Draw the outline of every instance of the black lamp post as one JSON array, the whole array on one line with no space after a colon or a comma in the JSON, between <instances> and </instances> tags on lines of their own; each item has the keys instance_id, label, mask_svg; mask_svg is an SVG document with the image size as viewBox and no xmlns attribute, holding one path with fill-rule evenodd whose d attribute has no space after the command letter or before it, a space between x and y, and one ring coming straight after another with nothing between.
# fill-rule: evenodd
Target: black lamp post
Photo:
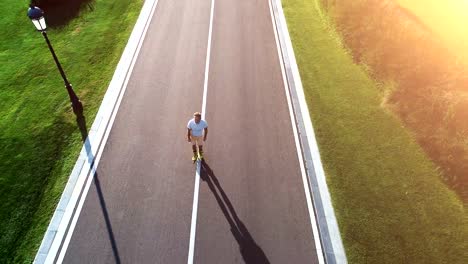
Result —
<instances>
[{"instance_id":1,"label":"black lamp post","mask_svg":"<svg viewBox=\"0 0 468 264\"><path fill-rule=\"evenodd\" d=\"M71 84L68 81L55 53L47 36L45 19L43 15L44 13L40 8L33 5L32 4L28 10L28 16L32 21L38 31L40 31L45 39L48 46L51 52L58 69L63 79L69 96L71 101L73 110L78 119L83 116L83 108L82 104L72 88Z\"/></svg>"}]
</instances>

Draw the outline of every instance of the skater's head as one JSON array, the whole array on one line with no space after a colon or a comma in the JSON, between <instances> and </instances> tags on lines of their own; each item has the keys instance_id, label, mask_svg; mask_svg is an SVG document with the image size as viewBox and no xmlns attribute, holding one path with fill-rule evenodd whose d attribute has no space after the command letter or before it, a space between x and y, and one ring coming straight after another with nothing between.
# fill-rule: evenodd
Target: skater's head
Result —
<instances>
[{"instance_id":1,"label":"skater's head","mask_svg":"<svg viewBox=\"0 0 468 264\"><path fill-rule=\"evenodd\" d=\"M201 114L200 112L196 112L193 114L195 122L198 124L200 122L201 118Z\"/></svg>"}]
</instances>

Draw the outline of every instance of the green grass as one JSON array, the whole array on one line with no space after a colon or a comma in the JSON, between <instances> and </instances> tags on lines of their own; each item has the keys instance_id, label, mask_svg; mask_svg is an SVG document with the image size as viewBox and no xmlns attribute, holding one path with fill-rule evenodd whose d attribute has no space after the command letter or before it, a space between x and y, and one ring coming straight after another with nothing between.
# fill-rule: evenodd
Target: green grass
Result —
<instances>
[{"instance_id":1,"label":"green grass","mask_svg":"<svg viewBox=\"0 0 468 264\"><path fill-rule=\"evenodd\" d=\"M0 65L0 154L0 263L28 263L32 261L81 148L81 139L63 82L58 72L43 38L34 28L26 14L29 1L6 0L3 4L3 14L0 18ZM69 79L84 105L88 130L92 122L141 8L143 0L112 1L108 0L96 0L91 3L93 8L84 8L79 16L62 28L48 30L49 37Z\"/></svg>"},{"instance_id":2,"label":"green grass","mask_svg":"<svg viewBox=\"0 0 468 264\"><path fill-rule=\"evenodd\" d=\"M459 59L463 51L457 48L447 49L444 39L436 34L419 18L410 11L403 9L393 0L343 0L338 2L323 0L331 17L354 61L366 67L374 80L390 86L382 85L383 92L387 94L386 107L392 110L414 135L416 140L428 156L441 170L441 176L445 184L455 191L464 203L468 203L468 145L466 140L468 132L468 96L466 72L468 65ZM440 10L448 10L441 8L449 2L440 2ZM460 44L464 37L460 34Z\"/></svg>"},{"instance_id":3,"label":"green grass","mask_svg":"<svg viewBox=\"0 0 468 264\"><path fill-rule=\"evenodd\" d=\"M283 0L283 5L305 92L318 142L325 171L349 263L466 263L468 228L465 209L458 197L440 179L439 171L429 160L413 137L396 117L382 106L383 96L376 82L372 80L364 67L356 65L326 15L319 11L320 5L314 0Z\"/></svg>"}]
</instances>

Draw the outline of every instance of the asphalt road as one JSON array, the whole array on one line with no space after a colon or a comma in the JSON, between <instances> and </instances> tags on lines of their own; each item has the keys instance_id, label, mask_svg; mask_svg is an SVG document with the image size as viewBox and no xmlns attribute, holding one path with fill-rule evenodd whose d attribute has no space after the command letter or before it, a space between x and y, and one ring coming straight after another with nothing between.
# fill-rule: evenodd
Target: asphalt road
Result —
<instances>
[{"instance_id":1,"label":"asphalt road","mask_svg":"<svg viewBox=\"0 0 468 264\"><path fill-rule=\"evenodd\" d=\"M194 263L317 263L314 241L286 97L270 13L267 0L246 1L230 0L216 0L214 11L206 116L210 132L205 147L206 162L202 164L194 254ZM195 177L195 167L191 161L191 149L185 138L186 124L192 113L201 110L211 4L211 0L160 0L157 7L97 170L94 183L89 191L65 256L64 263L187 263Z\"/></svg>"}]
</instances>

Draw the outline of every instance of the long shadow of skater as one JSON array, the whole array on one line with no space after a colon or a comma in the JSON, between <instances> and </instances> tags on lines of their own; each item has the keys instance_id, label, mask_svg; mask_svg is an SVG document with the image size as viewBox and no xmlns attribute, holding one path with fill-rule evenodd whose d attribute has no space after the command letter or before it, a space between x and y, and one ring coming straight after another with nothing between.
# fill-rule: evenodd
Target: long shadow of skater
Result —
<instances>
[{"instance_id":1,"label":"long shadow of skater","mask_svg":"<svg viewBox=\"0 0 468 264\"><path fill-rule=\"evenodd\" d=\"M265 264L270 263L262 249L257 245L249 232L237 215L229 199L222 188L217 178L209 166L206 162L202 162L201 165L200 176L203 181L206 181L210 189L214 195L222 211L230 225L232 233L239 245L240 251L245 263ZM221 196L218 194L218 190Z\"/></svg>"},{"instance_id":2,"label":"long shadow of skater","mask_svg":"<svg viewBox=\"0 0 468 264\"><path fill-rule=\"evenodd\" d=\"M115 263L119 264L121 263L116 242L112 229L111 223L102 191L100 182L97 171L94 175L94 181L102 210L106 225L113 253L115 259ZM78 113L76 121L81 133L82 138L86 151L90 168L92 169L94 165L94 157L91 146L90 142L88 139L88 135L85 117L82 113Z\"/></svg>"}]
</instances>

